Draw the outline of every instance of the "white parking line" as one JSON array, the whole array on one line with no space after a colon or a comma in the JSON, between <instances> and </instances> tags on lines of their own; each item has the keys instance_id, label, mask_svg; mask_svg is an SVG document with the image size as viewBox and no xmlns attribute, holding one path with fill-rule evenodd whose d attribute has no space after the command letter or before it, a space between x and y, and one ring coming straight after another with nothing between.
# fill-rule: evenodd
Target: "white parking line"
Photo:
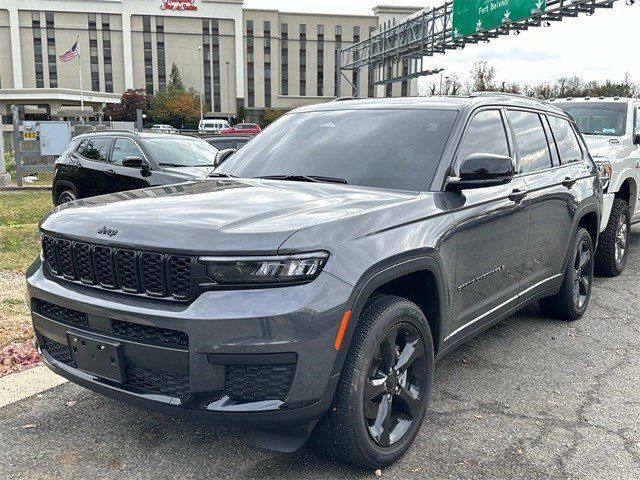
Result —
<instances>
[{"instance_id":1,"label":"white parking line","mask_svg":"<svg viewBox=\"0 0 640 480\"><path fill-rule=\"evenodd\" d=\"M0 408L40 393L67 382L67 380L55 374L44 366L38 366L19 373L10 374L4 377L0 378Z\"/></svg>"}]
</instances>

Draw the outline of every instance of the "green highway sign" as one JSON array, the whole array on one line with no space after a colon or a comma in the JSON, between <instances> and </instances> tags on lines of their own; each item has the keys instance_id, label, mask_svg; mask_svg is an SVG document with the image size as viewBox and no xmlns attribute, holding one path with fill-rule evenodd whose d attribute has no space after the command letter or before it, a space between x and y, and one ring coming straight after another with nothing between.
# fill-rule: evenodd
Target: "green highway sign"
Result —
<instances>
[{"instance_id":1,"label":"green highway sign","mask_svg":"<svg viewBox=\"0 0 640 480\"><path fill-rule=\"evenodd\" d=\"M454 38L497 27L501 24L525 19L533 14L545 11L546 7L546 0L454 0L453 7L453 16L452 37Z\"/></svg>"}]
</instances>

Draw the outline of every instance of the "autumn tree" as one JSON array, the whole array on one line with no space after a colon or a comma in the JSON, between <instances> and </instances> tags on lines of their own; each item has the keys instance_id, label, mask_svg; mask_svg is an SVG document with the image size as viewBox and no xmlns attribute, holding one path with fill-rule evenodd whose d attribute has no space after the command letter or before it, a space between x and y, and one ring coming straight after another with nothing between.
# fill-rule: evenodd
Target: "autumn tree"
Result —
<instances>
[{"instance_id":1,"label":"autumn tree","mask_svg":"<svg viewBox=\"0 0 640 480\"><path fill-rule=\"evenodd\" d=\"M137 110L140 109L143 113L147 113L149 106L149 101L145 89L129 89L124 92L119 103L108 104L103 111L105 118L114 121L136 121L137 117Z\"/></svg>"}]
</instances>

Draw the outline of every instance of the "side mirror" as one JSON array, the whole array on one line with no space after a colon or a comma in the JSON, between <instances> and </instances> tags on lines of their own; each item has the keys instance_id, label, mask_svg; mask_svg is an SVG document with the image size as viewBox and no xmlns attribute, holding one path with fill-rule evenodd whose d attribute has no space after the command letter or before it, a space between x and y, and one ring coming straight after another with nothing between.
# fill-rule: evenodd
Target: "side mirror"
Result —
<instances>
[{"instance_id":1,"label":"side mirror","mask_svg":"<svg viewBox=\"0 0 640 480\"><path fill-rule=\"evenodd\" d=\"M470 155L464 159L460 167L460 176L456 178L449 178L447 186L447 190L458 190L487 187L505 184L511 182L515 174L514 163L512 158L507 156L479 153Z\"/></svg>"},{"instance_id":2,"label":"side mirror","mask_svg":"<svg viewBox=\"0 0 640 480\"><path fill-rule=\"evenodd\" d=\"M125 167L139 169L144 171L150 169L149 162L145 159L138 157L134 156L125 157L122 161L122 165Z\"/></svg>"},{"instance_id":3,"label":"side mirror","mask_svg":"<svg viewBox=\"0 0 640 480\"><path fill-rule=\"evenodd\" d=\"M216 157L214 162L214 166L216 167L220 165L224 162L238 150L231 148L233 149L228 149L220 150L216 155Z\"/></svg>"},{"instance_id":4,"label":"side mirror","mask_svg":"<svg viewBox=\"0 0 640 480\"><path fill-rule=\"evenodd\" d=\"M640 132L637 132L633 134L633 144L636 145L640 145Z\"/></svg>"}]
</instances>

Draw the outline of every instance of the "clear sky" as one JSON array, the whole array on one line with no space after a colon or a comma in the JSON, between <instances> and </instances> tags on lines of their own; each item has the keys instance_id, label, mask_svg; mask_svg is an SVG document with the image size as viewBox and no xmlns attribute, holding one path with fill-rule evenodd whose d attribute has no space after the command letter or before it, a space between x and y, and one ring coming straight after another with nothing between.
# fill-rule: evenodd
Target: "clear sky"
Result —
<instances>
[{"instance_id":1,"label":"clear sky","mask_svg":"<svg viewBox=\"0 0 640 480\"><path fill-rule=\"evenodd\" d=\"M550 28L534 28L517 36L501 37L488 44L471 45L461 51L452 51L433 57L433 67L445 67L445 74L456 72L465 78L473 62L479 59L487 60L496 67L498 80L528 84L551 81L559 77L578 75L587 80L602 80L610 78L619 82L628 70L635 82L640 83L640 0L633 6L625 6L625 0L619 0L611 10L600 9L591 17L582 15L578 18L566 18L561 22L554 22ZM371 14L374 5L398 5L425 6L428 1L404 0L334 0L312 1L288 0L245 0L244 5L248 8L269 8L287 11L357 14Z\"/></svg>"}]
</instances>

